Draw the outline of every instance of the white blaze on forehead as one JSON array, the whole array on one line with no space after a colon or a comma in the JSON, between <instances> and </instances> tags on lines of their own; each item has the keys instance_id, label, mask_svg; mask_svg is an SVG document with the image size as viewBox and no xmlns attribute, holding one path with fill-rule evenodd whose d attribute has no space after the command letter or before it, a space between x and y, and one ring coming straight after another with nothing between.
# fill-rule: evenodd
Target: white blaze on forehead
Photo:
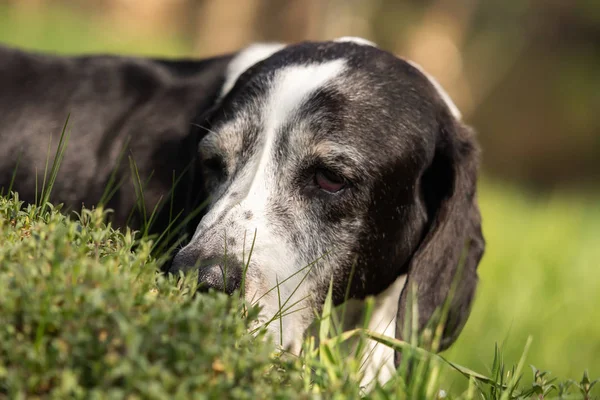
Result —
<instances>
[{"instance_id":1,"label":"white blaze on forehead","mask_svg":"<svg viewBox=\"0 0 600 400\"><path fill-rule=\"evenodd\" d=\"M258 99L261 103L259 112L262 116L257 150L247 164L241 167L241 171L231 185L228 190L216 204L212 204L210 211L203 217L192 240L196 240L204 228L224 219L233 212L234 206L241 206L244 210L252 211L255 216L251 223L260 225L259 220L267 203L269 180L276 172L267 170L269 160L274 156L273 147L280 127L289 121L294 114L309 96L332 79L337 76L345 69L346 62L343 58L319 64L299 65L283 68L276 72L264 98ZM249 113L239 113L236 119L223 129L233 132L237 130L244 130L243 118L251 118ZM229 192L237 192L243 196L233 199ZM264 226L257 235L264 236ZM244 132L236 132L237 136Z\"/></svg>"},{"instance_id":2,"label":"white blaze on forehead","mask_svg":"<svg viewBox=\"0 0 600 400\"><path fill-rule=\"evenodd\" d=\"M303 332L313 312L306 307L314 289L302 279L311 270L310 262L316 260L304 260L298 250L298 246L291 245L278 229L277 221L273 221L267 209L269 198L275 195L279 181L273 162L277 152L278 136L286 133L281 129L294 120L298 112L312 94L329 84L343 73L346 67L346 59L337 59L332 61L301 65L292 65L276 70L263 95L251 100L248 113L238 112L227 126L219 128L235 133L239 137L244 134L244 119L255 118L260 124L256 147L246 165L239 165L239 171L224 193L203 218L192 241L207 240L222 234L227 227L236 231L227 232L227 237L237 237L237 244L228 247L227 253L239 256L245 263L252 247L251 263L248 272L250 278L246 293L248 300L259 298L262 306L260 321L276 320L268 328L277 339L280 327L285 334L281 340L284 347L291 346L295 351L299 351ZM287 305L283 316L277 317L280 302ZM300 219L299 223L305 232L309 232L309 226ZM251 212L252 217L243 217L246 212Z\"/></svg>"},{"instance_id":3,"label":"white blaze on forehead","mask_svg":"<svg viewBox=\"0 0 600 400\"><path fill-rule=\"evenodd\" d=\"M280 128L290 120L310 95L320 88L324 87L329 82L344 71L347 63L343 58L319 64L300 65L284 68L277 72L273 80L263 112L264 125L261 132L264 139L260 153L260 157L256 169L256 174L253 180L249 193L256 189L256 185L264 181L264 176L267 171L267 164L273 154L273 146Z\"/></svg>"},{"instance_id":4,"label":"white blaze on forehead","mask_svg":"<svg viewBox=\"0 0 600 400\"><path fill-rule=\"evenodd\" d=\"M277 178L272 161L277 152L276 145L278 136L284 133L281 128L292 121L307 99L320 88L324 87L344 71L346 64L345 59L337 59L329 62L291 66L280 69L274 75L261 106L260 113L263 124L260 128L258 150L240 178L239 192L245 194L239 202L240 210L251 211L254 216L251 221L237 220L242 228L250 232L256 232L256 244L252 256L262 275L264 289L278 288L261 300L263 308L260 314L269 319L278 314L278 296L287 305L287 314L268 326L276 338L279 334L279 323L283 326L284 335L281 339L284 348L289 346L296 351L300 350L299 342L306 327L304 321L310 313L309 309L302 310L311 295L310 287L302 283L303 278L311 269L304 269L312 260L303 260L297 250L284 241L280 233L275 230L273 222L269 220L267 207L269 198L277 184ZM224 209L224 214L232 212Z\"/></svg>"},{"instance_id":5,"label":"white blaze on forehead","mask_svg":"<svg viewBox=\"0 0 600 400\"><path fill-rule=\"evenodd\" d=\"M269 57L276 52L282 49L286 45L279 43L256 43L240 51L228 64L224 83L221 91L220 98L223 98L233 87L238 78L248 69L255 64Z\"/></svg>"},{"instance_id":6,"label":"white blaze on forehead","mask_svg":"<svg viewBox=\"0 0 600 400\"><path fill-rule=\"evenodd\" d=\"M431 83L438 92L440 96L450 110L453 116L458 120L462 120L462 114L449 95L435 78L424 70L420 65L410 60L405 60L414 67L418 69Z\"/></svg>"}]
</instances>

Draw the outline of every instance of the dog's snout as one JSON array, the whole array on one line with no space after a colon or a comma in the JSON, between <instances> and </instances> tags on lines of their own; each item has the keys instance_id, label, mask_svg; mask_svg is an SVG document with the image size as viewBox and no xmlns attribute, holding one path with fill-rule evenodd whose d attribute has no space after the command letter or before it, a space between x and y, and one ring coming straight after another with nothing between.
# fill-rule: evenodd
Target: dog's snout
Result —
<instances>
[{"instance_id":1,"label":"dog's snout","mask_svg":"<svg viewBox=\"0 0 600 400\"><path fill-rule=\"evenodd\" d=\"M212 289L231 294L240 287L242 280L242 267L241 263L231 257L213 257L205 259L199 258L195 252L184 249L175 256L169 272L175 274L181 271L185 273L196 268L198 269L198 275L199 291L206 291Z\"/></svg>"},{"instance_id":2,"label":"dog's snout","mask_svg":"<svg viewBox=\"0 0 600 400\"><path fill-rule=\"evenodd\" d=\"M180 271L185 273L200 265L198 262L198 256L192 251L188 251L184 248L176 254L168 270L169 273L174 274L178 274Z\"/></svg>"},{"instance_id":3,"label":"dog's snout","mask_svg":"<svg viewBox=\"0 0 600 400\"><path fill-rule=\"evenodd\" d=\"M240 287L242 279L242 270L234 263L229 262L225 263L212 265L200 268L198 278L201 291L206 291L212 289L231 294Z\"/></svg>"}]
</instances>

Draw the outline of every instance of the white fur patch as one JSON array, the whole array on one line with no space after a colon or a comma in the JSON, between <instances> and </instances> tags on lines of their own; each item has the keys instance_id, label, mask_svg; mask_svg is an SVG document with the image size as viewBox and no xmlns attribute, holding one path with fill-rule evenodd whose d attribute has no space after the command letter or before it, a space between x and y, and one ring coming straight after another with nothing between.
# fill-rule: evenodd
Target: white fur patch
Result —
<instances>
[{"instance_id":1,"label":"white fur patch","mask_svg":"<svg viewBox=\"0 0 600 400\"><path fill-rule=\"evenodd\" d=\"M377 45L373 42L363 38L359 37L347 36L346 36L338 38L333 41L336 42L350 42L362 45L377 47Z\"/></svg>"},{"instance_id":2,"label":"white fur patch","mask_svg":"<svg viewBox=\"0 0 600 400\"><path fill-rule=\"evenodd\" d=\"M400 295L406 283L406 275L401 275L384 291L375 297L374 311L366 329L370 331L393 338L395 337L397 313ZM395 374L396 370L394 363L394 350L384 345L372 340L368 340L363 355L364 359L363 366L363 377L361 381L361 386L368 388L372 387L376 381L383 384L389 380ZM351 300L345 304L347 308L346 313L347 321L356 321L361 319L365 312L365 301ZM362 326L343 325L345 330L351 330Z\"/></svg>"},{"instance_id":3,"label":"white fur patch","mask_svg":"<svg viewBox=\"0 0 600 400\"><path fill-rule=\"evenodd\" d=\"M260 282L251 282L254 287L248 287L247 299L251 301L260 297L262 308L258 321L265 322L278 317L268 325L268 329L277 343L293 352L299 352L304 331L311 320L312 311L307 306L307 301L314 294L302 279L311 269L300 270L313 260L305 261L294 247L283 242L268 209L268 200L277 195L278 183L278 172L275 166L277 154L277 138L284 133L281 128L294 121L296 114L312 93L326 85L345 70L346 62L343 58L327 62L285 67L276 72L267 89L266 96L253 103L252 112L261 114L263 123L259 136L260 140L247 163L243 165L224 195L211 207L198 226L193 241L202 241L201 235L211 229L210 236L224 235L233 220L236 231L226 235L238 237L237 244L228 247L228 254L247 255L256 232L256 241L253 247L251 264L260 266ZM220 127L221 133L239 131L234 120L229 124ZM285 305L285 315L277 317L280 303ZM245 219L243 213L252 213L252 218ZM250 118L246 115L238 114L237 119ZM241 238L247 238L245 251ZM280 328L284 337L279 337ZM251 265L249 275L253 272Z\"/></svg>"},{"instance_id":4,"label":"white fur patch","mask_svg":"<svg viewBox=\"0 0 600 400\"><path fill-rule=\"evenodd\" d=\"M438 92L440 96L446 104L450 110L453 116L458 120L462 120L462 115L460 111L451 98L441 85L433 76L428 73L418 64L410 60L405 60L410 64L419 70L422 74L426 76Z\"/></svg>"},{"instance_id":5,"label":"white fur patch","mask_svg":"<svg viewBox=\"0 0 600 400\"><path fill-rule=\"evenodd\" d=\"M299 256L290 248L282 247L277 235L269 231L265 207L278 173L272 166L272 161L276 155L275 142L281 132L280 128L290 122L308 96L341 73L345 67L345 60L339 59L319 64L293 66L280 70L275 76L262 112L265 123L261 136L265 139L255 160L252 179L245 197L241 203L243 209L251 210L256 216L254 223L262 219L258 233L261 241L260 245L272 249L278 249L278 258L271 255L261 263L261 268L268 273L266 284L270 287L277 285L276 279L280 282L297 273ZM279 339L283 347L295 352L299 351L303 333L306 328L305 313L300 311L305 304L303 300L312 295L301 282L304 272L279 285L282 300L291 304L298 303L280 320L269 326L271 332L278 337L279 323L283 325L284 337ZM273 315L277 310L277 301L274 297L265 301L263 311L266 316ZM256 253L260 253L260 247Z\"/></svg>"},{"instance_id":6,"label":"white fur patch","mask_svg":"<svg viewBox=\"0 0 600 400\"><path fill-rule=\"evenodd\" d=\"M286 45L279 43L258 43L249 46L239 52L230 62L227 67L226 78L221 91L220 98L223 98L233 87L238 78L248 69L255 64L269 57L276 52L282 49Z\"/></svg>"},{"instance_id":7,"label":"white fur patch","mask_svg":"<svg viewBox=\"0 0 600 400\"><path fill-rule=\"evenodd\" d=\"M267 171L267 162L273 155L273 145L278 132L278 128L290 120L293 114L307 97L316 90L341 73L345 67L345 60L337 59L323 64L303 65L288 67L278 72L275 78L267 101L267 105L263 110L265 124L264 131L265 142L262 148L262 154L258 164L251 188L249 193L258 190L256 185L265 180L265 174L272 171Z\"/></svg>"}]
</instances>

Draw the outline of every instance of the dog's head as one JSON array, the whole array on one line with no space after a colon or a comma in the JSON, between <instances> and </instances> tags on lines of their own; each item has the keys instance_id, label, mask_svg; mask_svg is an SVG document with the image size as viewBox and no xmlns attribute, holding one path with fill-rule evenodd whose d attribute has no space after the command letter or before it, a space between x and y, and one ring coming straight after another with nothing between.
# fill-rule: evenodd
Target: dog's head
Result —
<instances>
[{"instance_id":1,"label":"dog's head","mask_svg":"<svg viewBox=\"0 0 600 400\"><path fill-rule=\"evenodd\" d=\"M419 330L444 302L460 264L462 268L458 288L451 305L443 348L452 342L466 320L477 279L476 268L483 250L479 211L475 199L477 148L471 132L460 122L460 114L438 85L413 65L364 42L340 41L289 45L246 70L216 106L200 123L206 134L198 145L206 186L210 199L208 209L189 244L176 255L172 271L198 268L200 283L230 293L240 288L248 299L261 304L263 321L276 317L272 332L276 337L283 323L283 345L297 349L298 341L322 303L332 280L334 302L343 303L346 293L355 299L382 292L400 276L407 273L407 283L399 299L397 336L402 336L409 286L415 286L419 309Z\"/></svg>"}]
</instances>

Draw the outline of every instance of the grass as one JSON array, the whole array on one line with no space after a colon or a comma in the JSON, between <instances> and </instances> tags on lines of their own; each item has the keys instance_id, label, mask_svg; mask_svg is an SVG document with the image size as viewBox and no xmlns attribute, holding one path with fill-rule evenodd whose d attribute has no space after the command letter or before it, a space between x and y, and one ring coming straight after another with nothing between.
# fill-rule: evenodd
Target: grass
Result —
<instances>
[{"instance_id":1,"label":"grass","mask_svg":"<svg viewBox=\"0 0 600 400\"><path fill-rule=\"evenodd\" d=\"M577 377L584 367L597 376L600 371L600 321L597 317L597 305L600 301L600 215L597 196L579 194L557 193L553 195L536 197L516 188L499 185L487 184L482 187L480 201L484 222L484 231L488 244L480 269L480 284L471 317L459 339L446 354L449 358L485 372L487 360L494 343L503 343L504 354L514 360L519 356L528 334L533 337L528 359L529 363L551 371L558 376Z\"/></svg>"},{"instance_id":2,"label":"grass","mask_svg":"<svg viewBox=\"0 0 600 400\"><path fill-rule=\"evenodd\" d=\"M144 240L136 241L131 231L119 232L103 225L104 212L84 210L77 221L69 220L50 207L44 210L35 206L21 207L17 199L1 198L0 203L0 235L3 245L0 249L0 348L0 398L23 398L35 396L61 398L123 398L126 394L149 398L182 398L193 393L204 393L209 397L226 392L236 393L238 398L270 397L275 390L283 394L294 389L294 376L281 373L286 362L275 360L267 343L249 335L247 322L252 319L256 309L250 309L248 319L239 316L235 299L218 294L193 298L193 280L174 281L156 274L156 261L150 256L151 242Z\"/></svg>"},{"instance_id":3,"label":"grass","mask_svg":"<svg viewBox=\"0 0 600 400\"><path fill-rule=\"evenodd\" d=\"M95 53L125 53L152 56L175 56L190 52L190 48L181 39L163 32L147 33L143 35L133 35L131 31L122 26L118 26L100 18L94 18L75 7L68 7L57 4L49 6L22 5L17 7L0 3L0 42L33 50L56 52L64 54Z\"/></svg>"},{"instance_id":4,"label":"grass","mask_svg":"<svg viewBox=\"0 0 600 400\"><path fill-rule=\"evenodd\" d=\"M188 398L195 395L204 398L320 398L427 399L437 397L442 389L448 398L467 399L502 399L525 398L546 392L555 397L568 386L572 398L586 398L580 389L594 384L586 377L573 381L552 381L548 373L535 370L529 374L526 366L536 355L552 349L544 344L537 349L531 339L522 347L520 332L513 321L513 340L508 340L501 351L483 340L494 335L484 326L479 326L475 313L459 343L477 331L485 339L470 340L471 353L460 352L460 343L442 357L410 344L360 329L343 333L338 332L329 296L322 314L317 341L308 337L300 358L277 354L271 343L264 340L264 329L253 329L258 310L235 297L214 293L193 296L196 288L193 275L179 280L158 274L159 263L151 254L153 243L145 237L137 239L133 232L114 230L104 223L106 213L100 209L82 211L76 219L70 219L50 205L23 205L16 195L0 197L0 364L0 398ZM408 361L385 387L375 386L369 393L359 388L361 357L359 353L348 352L346 342L368 337L402 351ZM483 367L480 374L455 362L470 355ZM580 375L584 365L571 361L566 351L561 359ZM503 300L501 295L481 302L481 292L476 308ZM593 337L578 346L595 346ZM519 346L512 358L513 346Z\"/></svg>"}]
</instances>

